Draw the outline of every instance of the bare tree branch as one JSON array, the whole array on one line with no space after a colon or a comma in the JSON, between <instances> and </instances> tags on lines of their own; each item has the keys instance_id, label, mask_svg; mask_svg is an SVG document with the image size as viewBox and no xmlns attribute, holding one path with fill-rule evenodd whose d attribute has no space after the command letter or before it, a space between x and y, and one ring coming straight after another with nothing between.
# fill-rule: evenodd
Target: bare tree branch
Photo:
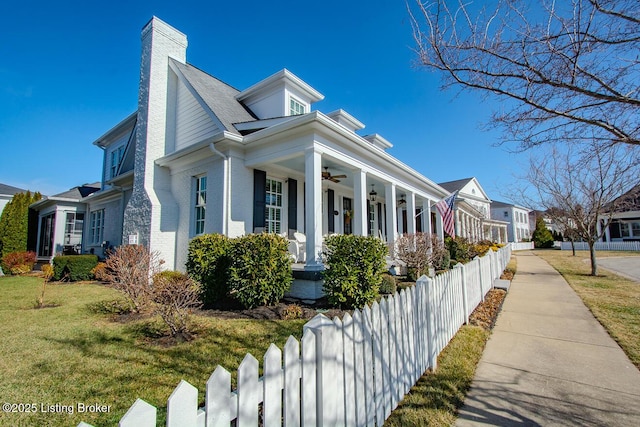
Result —
<instances>
[{"instance_id":1,"label":"bare tree branch","mask_svg":"<svg viewBox=\"0 0 640 427\"><path fill-rule=\"evenodd\" d=\"M508 0L486 2L454 0L435 0L427 2L416 0L414 7L407 3L420 66L443 72L443 87L458 86L478 91L508 101L500 111L495 111L489 125L504 129L504 141L517 141L523 150L548 142L599 142L604 145L620 143L640 146L640 26L640 10L636 0L575 0L571 2Z\"/></svg>"}]
</instances>

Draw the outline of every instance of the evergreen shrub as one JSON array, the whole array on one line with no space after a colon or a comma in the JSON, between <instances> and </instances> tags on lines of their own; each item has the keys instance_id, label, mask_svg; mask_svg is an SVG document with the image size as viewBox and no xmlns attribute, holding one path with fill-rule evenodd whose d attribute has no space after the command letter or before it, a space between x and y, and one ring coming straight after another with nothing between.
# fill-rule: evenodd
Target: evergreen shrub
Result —
<instances>
[{"instance_id":1,"label":"evergreen shrub","mask_svg":"<svg viewBox=\"0 0 640 427\"><path fill-rule=\"evenodd\" d=\"M382 275L386 268L385 257L388 252L386 245L380 240L372 236L334 235L326 239L324 282L324 290L330 304L344 308L360 308L376 299L382 279Z\"/></svg>"},{"instance_id":2,"label":"evergreen shrub","mask_svg":"<svg viewBox=\"0 0 640 427\"><path fill-rule=\"evenodd\" d=\"M189 244L188 257L186 264L186 270L190 277L202 285L202 298L205 307L211 308L228 294L229 290L229 270L231 263L231 256L232 240L225 236L220 234L208 234L195 237Z\"/></svg>"},{"instance_id":3,"label":"evergreen shrub","mask_svg":"<svg viewBox=\"0 0 640 427\"><path fill-rule=\"evenodd\" d=\"M98 257L95 255L71 255L67 256L58 256L54 257L53 262L54 274L52 279L58 281L63 280L74 281L89 280L93 279L93 275L92 270L98 265Z\"/></svg>"},{"instance_id":4,"label":"evergreen shrub","mask_svg":"<svg viewBox=\"0 0 640 427\"><path fill-rule=\"evenodd\" d=\"M291 260L288 253L288 242L285 238L275 234L267 233L252 234L234 239L231 251L232 258L229 270L229 287L231 296L247 308L251 308L263 305L272 305L280 301L290 287L292 280Z\"/></svg>"}]
</instances>

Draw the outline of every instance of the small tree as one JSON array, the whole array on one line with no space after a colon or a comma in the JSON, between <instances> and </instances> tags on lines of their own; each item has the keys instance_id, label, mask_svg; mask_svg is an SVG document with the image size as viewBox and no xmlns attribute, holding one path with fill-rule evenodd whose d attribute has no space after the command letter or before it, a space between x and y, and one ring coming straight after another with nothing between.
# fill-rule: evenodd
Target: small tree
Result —
<instances>
[{"instance_id":1,"label":"small tree","mask_svg":"<svg viewBox=\"0 0 640 427\"><path fill-rule=\"evenodd\" d=\"M536 248L549 248L553 247L554 238L551 232L547 227L542 216L538 216L536 220L536 227L532 235L532 239Z\"/></svg>"},{"instance_id":2,"label":"small tree","mask_svg":"<svg viewBox=\"0 0 640 427\"><path fill-rule=\"evenodd\" d=\"M44 302L46 287L47 283L52 279L54 271L52 266L49 264L44 264L42 267L43 278L43 282L41 291L40 295L37 299L36 304L36 308L42 308L46 306Z\"/></svg>"},{"instance_id":3,"label":"small tree","mask_svg":"<svg viewBox=\"0 0 640 427\"><path fill-rule=\"evenodd\" d=\"M139 245L125 245L117 248L111 252L105 262L106 266L105 279L116 289L123 293L130 301L133 305L136 312L141 312L147 307L151 293L151 280L155 275L161 271L161 265L165 262L159 258L159 253L155 251L150 252L145 246Z\"/></svg>"}]
</instances>

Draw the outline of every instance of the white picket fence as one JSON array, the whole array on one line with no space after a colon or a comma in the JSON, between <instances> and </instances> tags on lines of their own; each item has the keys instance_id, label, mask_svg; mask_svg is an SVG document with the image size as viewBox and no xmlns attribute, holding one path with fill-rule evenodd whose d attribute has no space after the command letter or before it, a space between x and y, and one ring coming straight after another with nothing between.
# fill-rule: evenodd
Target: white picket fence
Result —
<instances>
[{"instance_id":1,"label":"white picket fence","mask_svg":"<svg viewBox=\"0 0 640 427\"><path fill-rule=\"evenodd\" d=\"M640 241L621 241L617 242L595 242L595 251L640 251ZM588 243L586 242L574 242L576 250L589 250ZM571 242L567 242L563 241L561 244L561 250L572 250Z\"/></svg>"},{"instance_id":2,"label":"white picket fence","mask_svg":"<svg viewBox=\"0 0 640 427\"><path fill-rule=\"evenodd\" d=\"M534 248L534 242L518 242L514 243L510 243L512 250L512 251L529 250L533 250Z\"/></svg>"},{"instance_id":3,"label":"white picket fence","mask_svg":"<svg viewBox=\"0 0 640 427\"><path fill-rule=\"evenodd\" d=\"M282 351L272 343L263 359L263 376L259 377L259 361L248 353L238 368L236 390L231 390L231 373L219 365L206 383L205 408L198 408L198 389L182 380L168 399L166 427L229 427L233 422L236 427L257 426L261 423L265 426L381 426L402 399L428 368L436 369L438 355L491 288L494 280L500 276L512 255L509 245L431 279L423 275L414 287L404 290L349 315L331 320L321 314L305 324L301 344L293 337L289 337ZM157 408L138 398L120 421L120 427L156 427ZM78 426L90 427L86 422Z\"/></svg>"}]
</instances>

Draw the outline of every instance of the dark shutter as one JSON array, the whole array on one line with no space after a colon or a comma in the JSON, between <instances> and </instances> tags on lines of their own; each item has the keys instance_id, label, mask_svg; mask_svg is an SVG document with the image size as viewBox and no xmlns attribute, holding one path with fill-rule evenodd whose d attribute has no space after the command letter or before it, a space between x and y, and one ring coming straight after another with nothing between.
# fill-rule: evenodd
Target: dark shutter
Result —
<instances>
[{"instance_id":1,"label":"dark shutter","mask_svg":"<svg viewBox=\"0 0 640 427\"><path fill-rule=\"evenodd\" d=\"M367 235L371 237L372 231L373 233L371 218L371 203L367 198L366 205L366 217L367 225L366 223Z\"/></svg>"},{"instance_id":2,"label":"dark shutter","mask_svg":"<svg viewBox=\"0 0 640 427\"><path fill-rule=\"evenodd\" d=\"M293 233L297 231L297 180L290 178L288 180L288 221L289 237L292 239Z\"/></svg>"},{"instance_id":3,"label":"dark shutter","mask_svg":"<svg viewBox=\"0 0 640 427\"><path fill-rule=\"evenodd\" d=\"M266 222L265 216L266 200L266 172L260 170L254 169L254 195L253 218L253 232L258 233L264 231Z\"/></svg>"},{"instance_id":4,"label":"dark shutter","mask_svg":"<svg viewBox=\"0 0 640 427\"><path fill-rule=\"evenodd\" d=\"M420 233L423 231L422 228L422 215L420 215L422 211L421 209L416 209L415 216L416 214L416 232Z\"/></svg>"},{"instance_id":5,"label":"dark shutter","mask_svg":"<svg viewBox=\"0 0 640 427\"><path fill-rule=\"evenodd\" d=\"M381 203L377 203L378 221L378 229L382 234L383 226L382 205Z\"/></svg>"},{"instance_id":6,"label":"dark shutter","mask_svg":"<svg viewBox=\"0 0 640 427\"><path fill-rule=\"evenodd\" d=\"M334 190L328 188L328 200L327 204L328 210L328 233L335 233L335 217L334 213L335 207L335 199Z\"/></svg>"}]
</instances>

